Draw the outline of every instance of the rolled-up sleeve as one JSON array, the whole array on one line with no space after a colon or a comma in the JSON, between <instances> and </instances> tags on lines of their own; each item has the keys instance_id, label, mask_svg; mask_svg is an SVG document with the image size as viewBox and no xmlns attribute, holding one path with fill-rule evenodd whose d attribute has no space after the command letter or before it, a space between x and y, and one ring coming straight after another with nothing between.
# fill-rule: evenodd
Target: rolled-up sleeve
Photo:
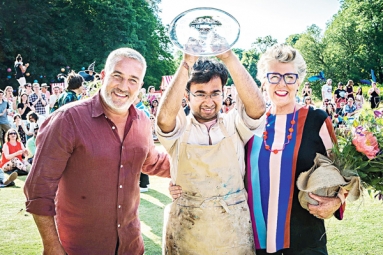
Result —
<instances>
[{"instance_id":1,"label":"rolled-up sleeve","mask_svg":"<svg viewBox=\"0 0 383 255\"><path fill-rule=\"evenodd\" d=\"M166 150L168 151L173 147L175 143L181 136L184 132L186 127L187 119L187 118L182 108L181 108L176 117L176 125L173 131L166 133L162 132L162 130L156 124L156 132L159 140Z\"/></svg>"},{"instance_id":2,"label":"rolled-up sleeve","mask_svg":"<svg viewBox=\"0 0 383 255\"><path fill-rule=\"evenodd\" d=\"M31 213L39 215L52 216L56 214L54 201L58 187L62 174L66 167L69 158L74 149L74 136L73 131L74 123L70 115L60 111L54 114L44 122L40 128L36 141L36 152L33 165L25 184L24 191L26 198L26 210Z\"/></svg>"},{"instance_id":3,"label":"rolled-up sleeve","mask_svg":"<svg viewBox=\"0 0 383 255\"><path fill-rule=\"evenodd\" d=\"M148 154L142 168L142 172L143 172L150 175L157 175L157 176L170 178L170 165L169 158L168 154L163 152L159 152L154 143L152 139L150 139L151 143L150 145Z\"/></svg>"},{"instance_id":4,"label":"rolled-up sleeve","mask_svg":"<svg viewBox=\"0 0 383 255\"><path fill-rule=\"evenodd\" d=\"M246 143L253 135L257 135L260 136L260 135L263 131L263 129L265 121L265 115L263 115L258 119L254 119L248 116L245 110L244 104L242 102L238 96L236 106L238 114L237 115L235 119L235 125L239 134L244 142ZM251 132L249 134L249 128Z\"/></svg>"}]
</instances>

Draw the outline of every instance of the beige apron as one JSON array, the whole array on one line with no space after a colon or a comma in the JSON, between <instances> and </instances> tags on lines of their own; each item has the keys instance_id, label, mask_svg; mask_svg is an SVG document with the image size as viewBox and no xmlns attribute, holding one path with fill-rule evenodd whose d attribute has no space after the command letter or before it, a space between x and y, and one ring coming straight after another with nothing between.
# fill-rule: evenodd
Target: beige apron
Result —
<instances>
[{"instance_id":1,"label":"beige apron","mask_svg":"<svg viewBox=\"0 0 383 255\"><path fill-rule=\"evenodd\" d=\"M168 216L168 221L164 223L165 228L163 254L199 255L210 254L208 255L239 254L243 255L255 254L252 229L247 201L247 194L245 190L237 155L235 149L234 143L228 135L223 123L219 121L220 127L225 137L222 141L214 145L197 145L187 144L192 124L188 125L180 143L176 184L182 186L183 194L170 205L170 212Z\"/></svg>"}]
</instances>

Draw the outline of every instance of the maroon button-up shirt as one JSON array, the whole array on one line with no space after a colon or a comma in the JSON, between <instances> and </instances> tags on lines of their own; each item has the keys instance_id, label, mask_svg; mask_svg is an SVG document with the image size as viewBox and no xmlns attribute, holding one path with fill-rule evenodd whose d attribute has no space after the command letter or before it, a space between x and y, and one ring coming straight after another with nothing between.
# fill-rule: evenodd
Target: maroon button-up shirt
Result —
<instances>
[{"instance_id":1,"label":"maroon button-up shirt","mask_svg":"<svg viewBox=\"0 0 383 255\"><path fill-rule=\"evenodd\" d=\"M118 254L143 254L144 250L143 241L140 231L140 222L138 216L138 208L140 199L139 180L141 170L146 174L170 177L169 162L167 155L158 153L152 140L150 119L146 117L144 112L136 110L134 106L130 107L123 142L119 138L116 125L105 116L100 100L100 95L96 94L93 98L62 107L46 120L40 129L36 142L37 148L32 169L26 181L24 190L27 200L26 205L27 211L37 215L56 216L56 220L59 236L63 246L68 254L115 254L117 242L118 244Z\"/></svg>"}]
</instances>

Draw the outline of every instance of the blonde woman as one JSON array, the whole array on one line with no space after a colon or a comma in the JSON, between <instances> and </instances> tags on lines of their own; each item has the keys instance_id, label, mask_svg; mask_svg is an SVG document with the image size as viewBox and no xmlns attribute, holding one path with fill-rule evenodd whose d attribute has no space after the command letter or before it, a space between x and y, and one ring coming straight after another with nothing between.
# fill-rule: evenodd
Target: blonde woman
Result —
<instances>
[{"instance_id":1,"label":"blonde woman","mask_svg":"<svg viewBox=\"0 0 383 255\"><path fill-rule=\"evenodd\" d=\"M8 102L9 108L10 108L9 111L8 115L10 115L10 113L16 111L17 107L17 97L14 97L13 94L13 88L11 86L7 86L4 90L4 100Z\"/></svg>"}]
</instances>

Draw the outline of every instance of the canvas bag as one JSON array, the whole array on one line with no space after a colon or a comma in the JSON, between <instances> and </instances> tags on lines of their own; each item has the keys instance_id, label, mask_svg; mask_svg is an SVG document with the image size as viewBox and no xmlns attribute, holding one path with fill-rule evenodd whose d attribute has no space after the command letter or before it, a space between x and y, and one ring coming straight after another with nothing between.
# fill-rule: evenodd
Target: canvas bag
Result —
<instances>
[{"instance_id":1,"label":"canvas bag","mask_svg":"<svg viewBox=\"0 0 383 255\"><path fill-rule=\"evenodd\" d=\"M352 202L358 199L362 192L360 177L356 176L343 176L339 170L327 156L317 153L315 158L313 167L307 171L300 174L296 183L299 190L298 198L302 207L308 210L307 203L318 205L317 201L309 197L308 193L312 193L320 196L335 197L340 187L341 187L348 191L347 199Z\"/></svg>"}]
</instances>

